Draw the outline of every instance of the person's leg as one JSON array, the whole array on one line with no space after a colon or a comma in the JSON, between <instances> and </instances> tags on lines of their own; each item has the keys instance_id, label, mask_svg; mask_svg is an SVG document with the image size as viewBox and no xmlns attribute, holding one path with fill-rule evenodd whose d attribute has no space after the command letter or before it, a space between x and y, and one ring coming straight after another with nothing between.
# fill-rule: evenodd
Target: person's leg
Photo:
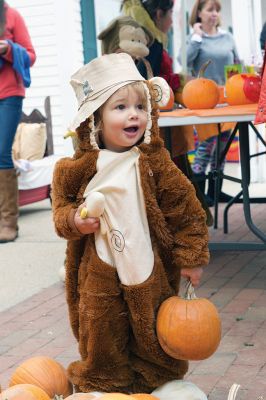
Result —
<instances>
[{"instance_id":1,"label":"person's leg","mask_svg":"<svg viewBox=\"0 0 266 400\"><path fill-rule=\"evenodd\" d=\"M0 243L4 243L15 240L18 234L17 222L18 216L18 190L17 177L12 158L12 147L17 127L21 117L23 98L15 96L6 99L0 100L0 163L0 232Z\"/></svg>"},{"instance_id":2,"label":"person's leg","mask_svg":"<svg viewBox=\"0 0 266 400\"><path fill-rule=\"evenodd\" d=\"M173 160L176 165L192 183L195 189L197 198L198 198L206 214L206 220L207 226L212 226L213 224L213 218L210 210L209 207L211 205L206 196L204 193L205 181L205 174L203 179L198 181L194 179L196 175L194 174L189 161L187 153L174 158Z\"/></svg>"},{"instance_id":3,"label":"person's leg","mask_svg":"<svg viewBox=\"0 0 266 400\"><path fill-rule=\"evenodd\" d=\"M220 149L221 153L225 148L231 133L231 130L226 130L228 131L223 131L221 134ZM219 202L229 202L232 198L231 196L223 192L222 191L222 187L223 179L220 179L220 189ZM208 190L207 195L212 199L214 199L215 185L214 179L210 179L209 182ZM211 172L215 170L216 168L216 156L215 151L214 151L211 157L210 164L210 170ZM224 171L225 163L226 160L224 159L220 166L220 171L222 172Z\"/></svg>"},{"instance_id":4,"label":"person's leg","mask_svg":"<svg viewBox=\"0 0 266 400\"><path fill-rule=\"evenodd\" d=\"M198 183L198 186L203 195L205 193L206 177L206 171L209 164L213 156L214 151L216 143L216 137L212 136L204 141L199 143L195 153L195 157L192 166L192 170L196 179ZM209 207L213 205L213 199L206 195L205 196L206 201Z\"/></svg>"},{"instance_id":5,"label":"person's leg","mask_svg":"<svg viewBox=\"0 0 266 400\"><path fill-rule=\"evenodd\" d=\"M195 153L195 157L192 165L192 169L195 175L196 174L205 174L206 172L207 167L211 160L213 156L214 150L216 143L216 138L217 137L213 136L202 142L200 142L197 148Z\"/></svg>"}]
</instances>

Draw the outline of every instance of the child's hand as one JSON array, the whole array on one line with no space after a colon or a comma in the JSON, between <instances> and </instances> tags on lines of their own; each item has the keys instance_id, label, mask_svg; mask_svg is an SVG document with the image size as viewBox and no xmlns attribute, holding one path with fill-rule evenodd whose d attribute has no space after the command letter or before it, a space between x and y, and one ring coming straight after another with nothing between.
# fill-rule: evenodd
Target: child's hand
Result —
<instances>
[{"instance_id":1,"label":"child's hand","mask_svg":"<svg viewBox=\"0 0 266 400\"><path fill-rule=\"evenodd\" d=\"M194 287L197 287L199 285L201 277L203 273L203 269L202 267L199 267L195 268L185 268L181 269L181 276L188 279Z\"/></svg>"},{"instance_id":2,"label":"child's hand","mask_svg":"<svg viewBox=\"0 0 266 400\"><path fill-rule=\"evenodd\" d=\"M83 234L88 234L96 232L99 228L100 225L99 218L93 218L89 217L84 219L85 218L81 218L80 214L83 207L87 205L84 203L79 206L79 207L76 212L74 218L74 222L79 232Z\"/></svg>"}]
</instances>

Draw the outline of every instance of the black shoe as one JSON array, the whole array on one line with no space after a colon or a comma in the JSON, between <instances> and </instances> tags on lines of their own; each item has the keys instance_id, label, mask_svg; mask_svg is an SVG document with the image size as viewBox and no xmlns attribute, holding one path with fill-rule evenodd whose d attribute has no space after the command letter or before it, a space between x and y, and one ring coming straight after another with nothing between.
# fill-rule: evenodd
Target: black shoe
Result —
<instances>
[{"instance_id":1,"label":"black shoe","mask_svg":"<svg viewBox=\"0 0 266 400\"><path fill-rule=\"evenodd\" d=\"M228 203L231 199L232 201L233 197L223 192L220 192L219 198L219 202L224 203Z\"/></svg>"},{"instance_id":2,"label":"black shoe","mask_svg":"<svg viewBox=\"0 0 266 400\"><path fill-rule=\"evenodd\" d=\"M207 194L204 195L204 196L206 203L208 206L209 207L215 206L214 205L214 199L212 198Z\"/></svg>"},{"instance_id":3,"label":"black shoe","mask_svg":"<svg viewBox=\"0 0 266 400\"><path fill-rule=\"evenodd\" d=\"M215 184L215 183L213 179L209 179L209 181L207 195L213 202L214 203ZM229 201L233 199L233 197L225 193L224 192L220 191L219 198L218 202L223 203L228 203ZM220 190L221 190L223 181L223 179L220 179Z\"/></svg>"}]
</instances>

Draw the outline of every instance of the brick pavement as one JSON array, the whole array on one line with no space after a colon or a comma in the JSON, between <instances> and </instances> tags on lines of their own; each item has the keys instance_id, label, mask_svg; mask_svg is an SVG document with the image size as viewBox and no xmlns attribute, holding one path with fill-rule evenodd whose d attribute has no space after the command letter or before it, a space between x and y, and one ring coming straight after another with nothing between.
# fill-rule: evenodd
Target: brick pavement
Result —
<instances>
[{"instance_id":1,"label":"brick pavement","mask_svg":"<svg viewBox=\"0 0 266 400\"><path fill-rule=\"evenodd\" d=\"M234 382L242 384L236 400L255 400L260 396L266 397L266 251L235 252L212 252L210 265L205 271L201 285L197 291L197 295L210 298L218 308L222 321L223 336L220 346L214 355L208 359L200 362L191 362L189 372L186 378L199 386L208 396L210 400L227 400L228 390ZM0 384L5 388L12 373L17 365L27 358L37 355L45 355L55 358L65 366L71 361L78 357L77 346L69 328L63 285L59 282L0 314ZM240 207L234 212L230 229L234 234L233 238L255 240L243 227ZM266 232L265 205L253 205L254 215L260 222L261 226ZM216 233L211 229L211 238L224 238L220 228Z\"/></svg>"}]
</instances>

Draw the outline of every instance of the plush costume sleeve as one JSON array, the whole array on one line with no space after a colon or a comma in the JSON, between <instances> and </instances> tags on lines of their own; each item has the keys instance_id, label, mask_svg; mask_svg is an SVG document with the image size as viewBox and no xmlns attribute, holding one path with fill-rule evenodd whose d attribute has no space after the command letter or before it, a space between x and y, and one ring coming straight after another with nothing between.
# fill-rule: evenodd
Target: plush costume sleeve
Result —
<instances>
[{"instance_id":1,"label":"plush costume sleeve","mask_svg":"<svg viewBox=\"0 0 266 400\"><path fill-rule=\"evenodd\" d=\"M56 163L54 172L52 186L52 204L55 229L59 236L69 240L73 240L80 239L83 235L77 229L74 223L74 215L78 206L82 201L82 197L80 189L82 184L83 176L79 167L78 166L82 160L74 160L69 158L65 158Z\"/></svg>"},{"instance_id":2,"label":"plush costume sleeve","mask_svg":"<svg viewBox=\"0 0 266 400\"><path fill-rule=\"evenodd\" d=\"M172 161L167 150L162 149L160 159L160 171L158 175L157 189L158 203L160 208L163 213L169 229L174 237L173 256L173 263L180 268L192 268L207 265L209 261L208 238L208 229L206 223L206 215L199 201L196 196L195 190L192 184L176 166Z\"/></svg>"}]
</instances>

